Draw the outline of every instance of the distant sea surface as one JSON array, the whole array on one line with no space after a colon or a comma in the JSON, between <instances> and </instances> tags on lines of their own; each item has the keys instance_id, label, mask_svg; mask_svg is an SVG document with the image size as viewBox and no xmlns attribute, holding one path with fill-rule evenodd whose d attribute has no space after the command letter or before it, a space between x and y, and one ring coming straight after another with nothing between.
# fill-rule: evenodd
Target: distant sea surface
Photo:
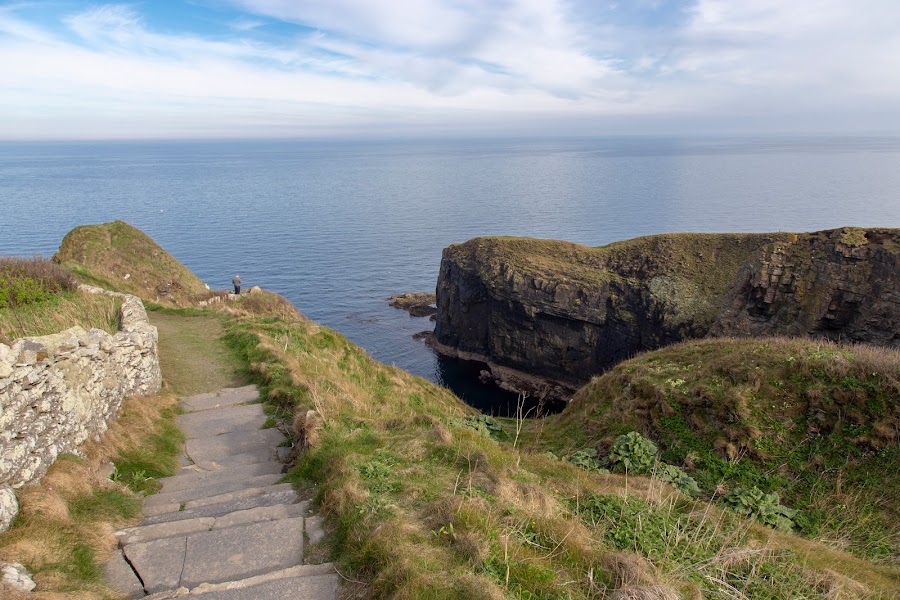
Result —
<instances>
[{"instance_id":1,"label":"distant sea surface","mask_svg":"<svg viewBox=\"0 0 900 600\"><path fill-rule=\"evenodd\" d=\"M122 219L145 231L213 288L226 288L237 271L247 287L258 285L284 295L312 319L340 331L375 358L450 387L478 406L497 401L495 389L479 385L460 365L439 358L411 335L434 324L388 306L387 296L397 292L434 290L442 247L482 235L507 235L562 239L593 246L644 235L668 232L733 232L806 231L850 225L900 227L900 138L669 138L625 137L574 140L395 142L327 142L287 141L0 143L0 254L52 256L66 232L78 225Z\"/></svg>"}]
</instances>

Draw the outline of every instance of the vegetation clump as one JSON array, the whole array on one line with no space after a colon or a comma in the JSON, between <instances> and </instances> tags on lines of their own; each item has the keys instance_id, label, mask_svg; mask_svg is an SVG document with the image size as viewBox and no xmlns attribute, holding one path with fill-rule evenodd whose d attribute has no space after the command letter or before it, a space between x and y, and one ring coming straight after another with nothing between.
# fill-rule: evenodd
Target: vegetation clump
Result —
<instances>
[{"instance_id":1,"label":"vegetation clump","mask_svg":"<svg viewBox=\"0 0 900 600\"><path fill-rule=\"evenodd\" d=\"M77 283L70 272L49 261L39 257L29 259L10 257L0 257L0 309L17 308L51 301L63 292L69 292L76 289Z\"/></svg>"},{"instance_id":2,"label":"vegetation clump","mask_svg":"<svg viewBox=\"0 0 900 600\"><path fill-rule=\"evenodd\" d=\"M71 271L40 257L30 259L3 257L0 261L0 342L9 344L17 338L39 336L55 333L77 325L87 329L95 327L113 334L118 331L121 300L109 296L88 294L77 291L77 283Z\"/></svg>"},{"instance_id":3,"label":"vegetation clump","mask_svg":"<svg viewBox=\"0 0 900 600\"><path fill-rule=\"evenodd\" d=\"M748 490L738 487L729 492L723 499L725 504L741 514L754 517L761 522L784 532L792 532L794 528L793 518L797 515L797 510L782 506L778 495L774 493L765 494L755 486Z\"/></svg>"}]
</instances>

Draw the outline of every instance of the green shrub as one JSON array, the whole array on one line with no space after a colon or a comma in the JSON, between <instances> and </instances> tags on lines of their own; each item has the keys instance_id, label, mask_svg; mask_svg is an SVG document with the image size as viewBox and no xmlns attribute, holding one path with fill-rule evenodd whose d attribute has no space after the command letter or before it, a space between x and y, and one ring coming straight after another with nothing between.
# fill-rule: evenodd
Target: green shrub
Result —
<instances>
[{"instance_id":1,"label":"green shrub","mask_svg":"<svg viewBox=\"0 0 900 600\"><path fill-rule=\"evenodd\" d=\"M451 426L463 427L475 431L481 435L499 441L505 441L510 438L505 432L499 422L495 418L482 414L480 415L474 415L458 418L453 418L448 421Z\"/></svg>"},{"instance_id":2,"label":"green shrub","mask_svg":"<svg viewBox=\"0 0 900 600\"><path fill-rule=\"evenodd\" d=\"M31 259L5 257L0 259L0 309L16 307L42 303L52 299L61 292L75 290L77 285L70 272L57 265L39 257Z\"/></svg>"},{"instance_id":3,"label":"green shrub","mask_svg":"<svg viewBox=\"0 0 900 600\"><path fill-rule=\"evenodd\" d=\"M782 506L778 495L774 493L765 494L755 486L748 490L738 486L723 498L724 503L740 514L747 516L753 516L761 522L780 531L789 533L793 531L795 525L793 520L799 511Z\"/></svg>"},{"instance_id":4,"label":"green shrub","mask_svg":"<svg viewBox=\"0 0 900 600\"><path fill-rule=\"evenodd\" d=\"M583 449L585 450L580 450L567 457L568 462L587 469L602 472L608 472L608 470L603 467L603 465L598 457L598 453L596 449Z\"/></svg>"},{"instance_id":5,"label":"green shrub","mask_svg":"<svg viewBox=\"0 0 900 600\"><path fill-rule=\"evenodd\" d=\"M610 466L615 470L619 468L633 474L647 474L651 472L656 464L658 448L653 442L641 436L638 432L632 431L627 434L621 435L616 438L608 458Z\"/></svg>"},{"instance_id":6,"label":"green shrub","mask_svg":"<svg viewBox=\"0 0 900 600\"><path fill-rule=\"evenodd\" d=\"M672 484L685 494L694 497L700 497L701 491L697 482L682 469L676 466L658 462L656 466L656 476L662 481Z\"/></svg>"}]
</instances>

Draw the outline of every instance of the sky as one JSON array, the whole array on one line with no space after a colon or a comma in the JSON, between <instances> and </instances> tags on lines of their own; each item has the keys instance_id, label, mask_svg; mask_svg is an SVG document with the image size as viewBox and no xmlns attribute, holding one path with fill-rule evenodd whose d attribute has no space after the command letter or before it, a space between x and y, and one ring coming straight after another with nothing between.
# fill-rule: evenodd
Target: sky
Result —
<instances>
[{"instance_id":1,"label":"sky","mask_svg":"<svg viewBox=\"0 0 900 600\"><path fill-rule=\"evenodd\" d=\"M245 137L350 138L710 134L900 134L900 3L896 0L151 0L123 3L64 1L0 1L0 139L241 138Z\"/></svg>"}]
</instances>

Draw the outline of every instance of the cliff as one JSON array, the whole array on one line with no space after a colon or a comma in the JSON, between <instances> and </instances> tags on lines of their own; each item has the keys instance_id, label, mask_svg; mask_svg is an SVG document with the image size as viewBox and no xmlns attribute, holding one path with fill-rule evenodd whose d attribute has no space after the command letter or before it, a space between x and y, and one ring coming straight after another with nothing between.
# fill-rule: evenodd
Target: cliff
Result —
<instances>
[{"instance_id":1,"label":"cliff","mask_svg":"<svg viewBox=\"0 0 900 600\"><path fill-rule=\"evenodd\" d=\"M570 390L632 355L683 340L726 335L807 335L900 347L900 230L848 228L804 234L671 234L645 237L594 248L558 241L511 238L479 238L444 249L436 293L438 312L433 345L444 353L487 362L500 377L515 377L515 370L553 381Z\"/></svg>"}]
</instances>

